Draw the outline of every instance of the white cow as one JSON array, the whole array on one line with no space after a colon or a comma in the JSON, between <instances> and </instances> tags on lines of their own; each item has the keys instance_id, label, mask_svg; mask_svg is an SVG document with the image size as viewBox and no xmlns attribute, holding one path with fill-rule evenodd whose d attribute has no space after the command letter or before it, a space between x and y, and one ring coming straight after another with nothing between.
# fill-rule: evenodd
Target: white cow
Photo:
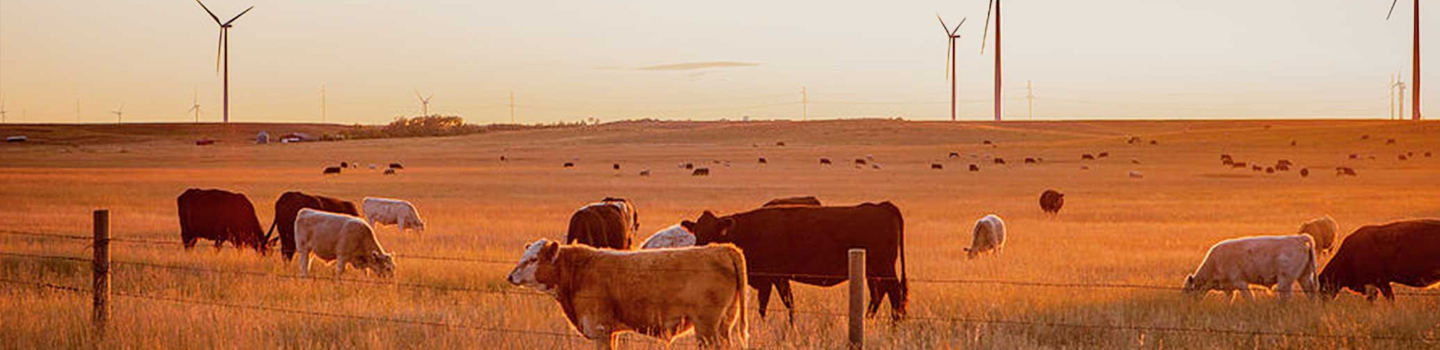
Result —
<instances>
[{"instance_id":1,"label":"white cow","mask_svg":"<svg viewBox=\"0 0 1440 350\"><path fill-rule=\"evenodd\" d=\"M977 220L973 229L973 235L971 247L965 248L968 258L972 259L976 257L980 254L992 251L999 253L1003 248L1006 238L1005 226L1003 220L994 214L991 214Z\"/></svg>"},{"instance_id":2,"label":"white cow","mask_svg":"<svg viewBox=\"0 0 1440 350\"><path fill-rule=\"evenodd\" d=\"M381 277L388 278L393 277L395 266L393 254L385 252L378 242L370 225L360 218L349 215L325 212L306 208L299 211L295 220L295 240L302 276L308 276L311 253L325 261L334 261L336 268L336 279L343 273L347 264L366 271L373 270Z\"/></svg>"},{"instance_id":3,"label":"white cow","mask_svg":"<svg viewBox=\"0 0 1440 350\"><path fill-rule=\"evenodd\" d=\"M418 233L424 231L425 225L414 206L407 201L395 199L366 197L362 205L366 219L372 226L381 225L398 225L399 232L403 234L407 226L414 229Z\"/></svg>"},{"instance_id":4,"label":"white cow","mask_svg":"<svg viewBox=\"0 0 1440 350\"><path fill-rule=\"evenodd\" d=\"M1310 235L1314 240L1316 244L1316 248L1319 253L1329 253L1337 240L1339 232L1338 224L1328 215L1302 223L1297 233Z\"/></svg>"},{"instance_id":5,"label":"white cow","mask_svg":"<svg viewBox=\"0 0 1440 350\"><path fill-rule=\"evenodd\" d=\"M655 233L646 240L642 245L641 249L649 249L672 248L694 246L696 241L696 237L680 225L673 225Z\"/></svg>"},{"instance_id":6,"label":"white cow","mask_svg":"<svg viewBox=\"0 0 1440 350\"><path fill-rule=\"evenodd\" d=\"M1197 298L1212 290L1226 291L1232 299L1236 290L1247 300L1254 299L1248 286L1257 285L1275 288L1283 300L1290 298L1293 284L1298 282L1306 293L1313 298L1318 286L1313 238L1302 234L1279 236L1256 236L1231 239L1220 242L1211 247L1200 267L1186 279L1183 288L1184 292Z\"/></svg>"}]
</instances>

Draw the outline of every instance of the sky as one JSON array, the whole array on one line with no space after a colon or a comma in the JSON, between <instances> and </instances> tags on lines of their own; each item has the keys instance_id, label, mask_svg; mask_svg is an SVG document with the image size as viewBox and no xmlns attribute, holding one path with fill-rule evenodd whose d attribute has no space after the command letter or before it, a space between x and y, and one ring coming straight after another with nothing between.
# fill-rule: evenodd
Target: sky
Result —
<instances>
[{"instance_id":1,"label":"sky","mask_svg":"<svg viewBox=\"0 0 1440 350\"><path fill-rule=\"evenodd\" d=\"M957 47L961 120L993 119L993 33L981 55L987 0L897 2L736 0L703 2L662 0L571 1L211 0L205 4L224 20L253 5L255 9L237 20L230 32L230 119L237 122L320 122L375 124L422 112L415 94L432 95L430 113L461 116L475 124L510 122L509 95L514 92L516 123L653 118L678 120L801 119L807 109L809 118L900 117L911 120L948 120L950 83L945 77L946 37L935 15L953 26L965 17ZM1380 0L1222 0L1200 1L1108 0L1003 0L1004 119L1028 120L1026 82L1033 82L1034 119L1387 118L1391 74L1410 79L1412 4L1402 1L1389 21L1384 18L1391 2ZM216 74L217 24L192 0L114 0L94 1L0 0L0 96L9 123L113 123L122 104L124 122L190 122L193 98L201 105L200 121L220 121L222 78ZM1440 45L1440 8L1422 12L1422 44L1430 53ZM1440 100L1439 63L1423 71L1430 83L1421 98L1426 112Z\"/></svg>"}]
</instances>

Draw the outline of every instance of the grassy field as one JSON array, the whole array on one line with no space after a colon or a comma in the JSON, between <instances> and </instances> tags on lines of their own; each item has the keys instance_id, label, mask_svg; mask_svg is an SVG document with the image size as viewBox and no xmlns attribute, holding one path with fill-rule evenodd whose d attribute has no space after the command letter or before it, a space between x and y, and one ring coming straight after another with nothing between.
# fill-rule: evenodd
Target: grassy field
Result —
<instances>
[{"instance_id":1,"label":"grassy field","mask_svg":"<svg viewBox=\"0 0 1440 350\"><path fill-rule=\"evenodd\" d=\"M528 241L562 237L572 210L606 196L628 196L638 207L644 235L709 210L722 214L751 209L776 196L813 195L834 206L889 199L905 215L912 318L894 324L882 316L867 324L869 349L1120 349L1401 349L1440 348L1440 343L1397 342L1369 337L1440 337L1440 297L1404 296L1389 305L1345 293L1333 302L1258 300L1229 302L1219 293L1194 302L1177 291L925 283L914 280L979 279L1074 283L1106 283L1179 286L1214 242L1236 236L1292 233L1303 220L1331 214L1347 233L1361 226L1409 218L1440 217L1440 158L1423 157L1423 152L1440 152L1440 123L1361 121L1164 121L953 123L865 120L846 121L723 123L621 123L589 128L503 132L460 137L253 145L254 132L325 131L325 125L0 126L2 135L28 134L31 144L0 144L0 230L87 235L92 209L111 209L114 237L179 241L174 198L187 188L223 188L248 194L268 227L277 196L297 189L357 201L365 196L404 198L416 204L428 223L424 235L397 234L392 226L378 229L383 246L399 254L514 260ZM116 297L108 347L143 349L268 349L589 348L573 338L398 324ZM117 292L364 316L574 334L555 303L547 298L324 281L334 270L316 267L317 281L116 265L112 288ZM90 348L89 296L0 283L0 349ZM838 349L845 345L845 321L825 314L844 312L845 289L799 286L795 298L802 313L791 328L783 316L761 319L751 310L751 346L768 349ZM298 276L296 264L249 251L115 243L110 251L114 260ZM526 292L503 281L512 265L404 259L398 260L398 282L498 291ZM90 272L85 263L0 257L0 277L88 288ZM1003 254L967 261L964 253L973 221L990 212L1006 219L1009 240ZM0 252L89 257L85 242L0 235ZM1286 158L1312 171L1307 179L1292 171L1272 174L1222 167L1219 154L1262 165ZM1146 327L1173 327L1362 336L1351 339L1175 332ZM342 161L406 164L396 177L365 169L322 177L321 168ZM1066 193L1066 206L1057 217L1043 214L1037 206L1038 194L1049 187ZM926 318L1013 320L1111 326L1115 329L956 322ZM664 348L650 339L627 334L625 348ZM711 167L710 177L691 177L681 161ZM882 169L854 168L851 161L872 155ZM1335 177L1335 166L1353 166L1359 177ZM1081 153L1109 152L1110 157L1081 162ZM215 146L193 146L201 136L219 139ZM1040 165L1019 164L1024 157L1043 157ZM1147 142L1136 146L1124 142L1133 134ZM1004 157L1009 165L995 165L987 156ZM835 166L820 166L819 157L830 157ZM973 162L983 170L964 171Z\"/></svg>"}]
</instances>

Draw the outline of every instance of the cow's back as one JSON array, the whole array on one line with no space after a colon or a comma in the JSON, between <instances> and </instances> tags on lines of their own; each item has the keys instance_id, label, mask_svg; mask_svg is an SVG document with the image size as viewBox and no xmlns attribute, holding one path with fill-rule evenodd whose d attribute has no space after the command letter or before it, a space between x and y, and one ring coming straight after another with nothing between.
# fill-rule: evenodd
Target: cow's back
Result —
<instances>
[{"instance_id":1,"label":"cow's back","mask_svg":"<svg viewBox=\"0 0 1440 350\"><path fill-rule=\"evenodd\" d=\"M1325 273L1345 273L1357 279L1395 282L1418 287L1430 285L1440 281L1440 247L1440 220L1414 220L1362 227L1344 239L1331 262L1327 265ZM1330 271L1331 267L1345 271Z\"/></svg>"},{"instance_id":2,"label":"cow's back","mask_svg":"<svg viewBox=\"0 0 1440 350\"><path fill-rule=\"evenodd\" d=\"M735 220L735 226L728 231L732 242L743 250L752 276L769 273L776 274L806 274L836 276L846 276L848 263L848 249L863 248L867 250L867 260L893 263L897 257L903 226L898 210L888 203L875 204L866 203L857 206L843 207L822 207L788 206L766 207L729 216ZM795 278L800 281L821 284L838 284L838 280Z\"/></svg>"},{"instance_id":3,"label":"cow's back","mask_svg":"<svg viewBox=\"0 0 1440 350\"><path fill-rule=\"evenodd\" d=\"M607 248L623 250L629 249L631 245L631 231L630 220L625 218L626 212L617 206L606 204L586 205L572 215L566 235L566 243L576 242L598 248Z\"/></svg>"}]
</instances>

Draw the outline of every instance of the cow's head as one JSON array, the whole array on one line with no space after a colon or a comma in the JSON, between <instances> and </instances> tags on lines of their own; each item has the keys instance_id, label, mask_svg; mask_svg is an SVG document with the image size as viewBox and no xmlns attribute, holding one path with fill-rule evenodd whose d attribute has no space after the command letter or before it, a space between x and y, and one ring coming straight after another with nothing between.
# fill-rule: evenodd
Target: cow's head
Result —
<instances>
[{"instance_id":1,"label":"cow's head","mask_svg":"<svg viewBox=\"0 0 1440 350\"><path fill-rule=\"evenodd\" d=\"M529 244L517 265L506 278L511 284L528 287L538 291L554 295L557 291L556 278L558 272L556 264L559 257L560 243L552 242L545 239L541 239L533 243Z\"/></svg>"},{"instance_id":2,"label":"cow's head","mask_svg":"<svg viewBox=\"0 0 1440 350\"><path fill-rule=\"evenodd\" d=\"M1365 292L1364 286L1348 286L1341 282L1341 278L1337 272L1340 269L1333 266L1327 266L1327 269L1324 270L1316 277L1319 284L1319 294L1322 300L1330 300L1336 298L1341 290L1347 287L1358 292Z\"/></svg>"},{"instance_id":3,"label":"cow's head","mask_svg":"<svg viewBox=\"0 0 1440 350\"><path fill-rule=\"evenodd\" d=\"M735 222L733 218L727 217L717 217L711 212L707 210L703 212L699 218L693 222L688 220L682 222L681 226L694 235L696 239L695 245L700 246L706 245L710 243L726 243L731 242L732 238L729 234L729 230L734 226Z\"/></svg>"},{"instance_id":4,"label":"cow's head","mask_svg":"<svg viewBox=\"0 0 1440 350\"><path fill-rule=\"evenodd\" d=\"M396 263L395 258L393 253L386 253L379 251L372 251L370 256L368 259L369 268L375 271L377 275L382 278L393 278L395 274Z\"/></svg>"},{"instance_id":5,"label":"cow's head","mask_svg":"<svg viewBox=\"0 0 1440 350\"><path fill-rule=\"evenodd\" d=\"M1203 285L1204 283L1197 281L1194 274L1187 275L1187 276L1182 288L1182 292L1187 296L1196 299L1203 297L1209 290L1208 286Z\"/></svg>"}]
</instances>

